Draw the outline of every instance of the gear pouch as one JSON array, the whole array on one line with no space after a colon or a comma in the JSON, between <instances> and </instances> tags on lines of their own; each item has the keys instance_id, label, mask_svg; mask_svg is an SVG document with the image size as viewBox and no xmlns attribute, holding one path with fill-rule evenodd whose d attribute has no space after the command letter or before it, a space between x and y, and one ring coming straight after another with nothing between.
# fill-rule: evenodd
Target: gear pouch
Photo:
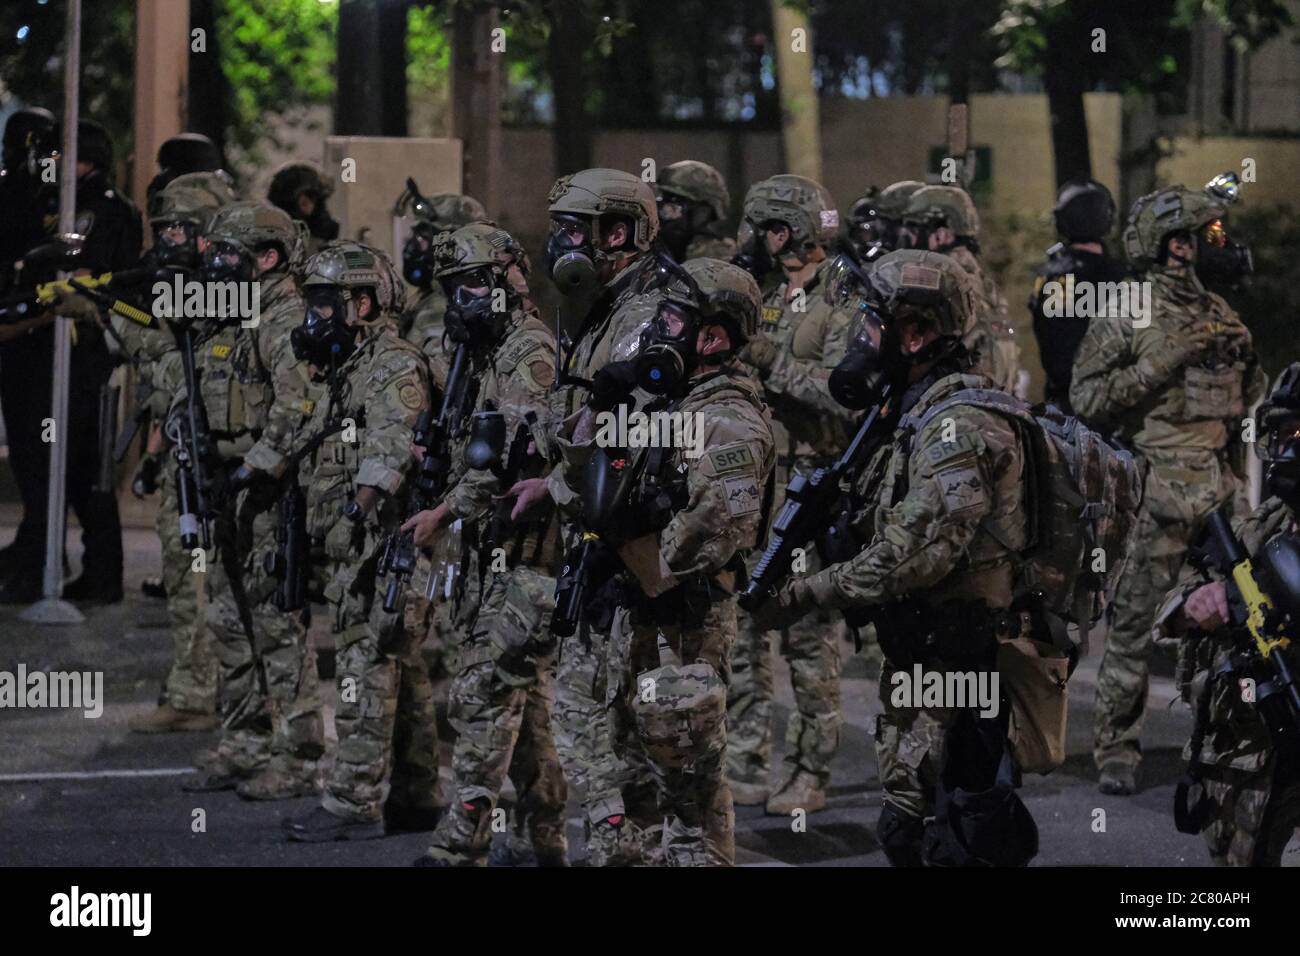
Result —
<instances>
[{"instance_id":1,"label":"gear pouch","mask_svg":"<svg viewBox=\"0 0 1300 956\"><path fill-rule=\"evenodd\" d=\"M1190 420L1236 418L1244 413L1243 383L1245 363L1237 362L1212 369L1197 367L1188 367L1185 371L1184 387L1185 391L1185 413Z\"/></svg>"},{"instance_id":2,"label":"gear pouch","mask_svg":"<svg viewBox=\"0 0 1300 956\"><path fill-rule=\"evenodd\" d=\"M545 611L539 606L538 595L531 594L522 575L511 573L501 608L491 629L490 637L493 655L499 675L506 684L517 687L527 686L536 680L537 673L537 658L546 656L554 650L554 639L550 634ZM553 591L553 583L543 596Z\"/></svg>"}]
</instances>

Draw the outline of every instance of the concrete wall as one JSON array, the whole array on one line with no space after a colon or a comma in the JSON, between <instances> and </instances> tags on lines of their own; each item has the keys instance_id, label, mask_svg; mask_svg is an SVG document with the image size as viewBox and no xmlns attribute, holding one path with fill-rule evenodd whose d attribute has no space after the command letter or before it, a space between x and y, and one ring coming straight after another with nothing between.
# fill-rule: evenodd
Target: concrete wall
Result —
<instances>
[{"instance_id":1,"label":"concrete wall","mask_svg":"<svg viewBox=\"0 0 1300 956\"><path fill-rule=\"evenodd\" d=\"M1300 204L1296 170L1300 168L1300 138L1258 138L1221 136L1217 137L1179 137L1172 141L1173 154L1161 160L1157 166L1157 179L1162 184L1182 183L1193 187L1201 185L1218 173L1232 169L1242 176L1244 158L1255 160L1255 182L1242 183L1242 201L1253 206L1264 206L1285 203Z\"/></svg>"}]
</instances>

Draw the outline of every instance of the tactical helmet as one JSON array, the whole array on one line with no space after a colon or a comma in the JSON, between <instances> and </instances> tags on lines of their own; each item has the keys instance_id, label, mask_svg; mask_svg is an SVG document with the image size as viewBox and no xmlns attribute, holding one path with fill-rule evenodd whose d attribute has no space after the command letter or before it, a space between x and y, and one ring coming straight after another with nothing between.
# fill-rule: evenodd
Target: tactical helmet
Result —
<instances>
[{"instance_id":1,"label":"tactical helmet","mask_svg":"<svg viewBox=\"0 0 1300 956\"><path fill-rule=\"evenodd\" d=\"M431 253L435 266L435 276L440 278L486 266L503 272L511 265L518 265L526 278L529 270L527 257L521 245L506 231L490 221L479 221L462 226L453 232L443 232L435 238Z\"/></svg>"},{"instance_id":2,"label":"tactical helmet","mask_svg":"<svg viewBox=\"0 0 1300 956\"><path fill-rule=\"evenodd\" d=\"M1267 398L1260 406L1256 414L1260 433L1272 431L1282 421L1289 418L1300 418L1300 362L1292 362L1278 376Z\"/></svg>"},{"instance_id":3,"label":"tactical helmet","mask_svg":"<svg viewBox=\"0 0 1300 956\"><path fill-rule=\"evenodd\" d=\"M1116 208L1112 195L1104 185L1094 180L1071 181L1065 184L1058 193L1054 209L1054 216L1057 232L1069 241L1097 241L1109 234L1114 224Z\"/></svg>"},{"instance_id":4,"label":"tactical helmet","mask_svg":"<svg viewBox=\"0 0 1300 956\"><path fill-rule=\"evenodd\" d=\"M912 180L905 180L893 183L881 190L876 199L877 210L882 215L891 218L901 220L906 211L908 203L913 195L925 186L923 182Z\"/></svg>"},{"instance_id":5,"label":"tactical helmet","mask_svg":"<svg viewBox=\"0 0 1300 956\"><path fill-rule=\"evenodd\" d=\"M974 202L966 191L956 186L940 185L926 185L914 192L909 199L903 217L905 222L923 225L931 228L937 225L944 225L959 237L977 238L980 230L980 220Z\"/></svg>"},{"instance_id":6,"label":"tactical helmet","mask_svg":"<svg viewBox=\"0 0 1300 956\"><path fill-rule=\"evenodd\" d=\"M195 172L178 176L156 194L151 205L149 220L154 226L179 221L197 223L200 233L204 233L218 209L237 200L236 196L225 178L213 172Z\"/></svg>"},{"instance_id":7,"label":"tactical helmet","mask_svg":"<svg viewBox=\"0 0 1300 956\"><path fill-rule=\"evenodd\" d=\"M632 174L617 170L602 168L592 168L558 178L548 195L549 213L596 217L613 214L630 217L634 224L634 245L638 251L647 251L659 232L659 221L655 195L648 185Z\"/></svg>"},{"instance_id":8,"label":"tactical helmet","mask_svg":"<svg viewBox=\"0 0 1300 956\"><path fill-rule=\"evenodd\" d=\"M253 256L258 246L268 243L278 243L284 251L287 269L294 272L301 263L305 247L304 231L286 212L267 203L254 200L233 202L219 209L209 224L206 237L212 243L224 242L235 246L247 255Z\"/></svg>"},{"instance_id":9,"label":"tactical helmet","mask_svg":"<svg viewBox=\"0 0 1300 956\"><path fill-rule=\"evenodd\" d=\"M738 347L756 335L762 304L761 292L754 278L744 269L720 259L701 257L688 260L680 268L689 278L689 283L670 280L664 293L667 298L697 309L706 320L725 321L734 337L733 346Z\"/></svg>"},{"instance_id":10,"label":"tactical helmet","mask_svg":"<svg viewBox=\"0 0 1300 956\"><path fill-rule=\"evenodd\" d=\"M301 160L295 160L283 164L273 175L268 189L267 198L272 204L296 216L298 214L297 197L304 192L311 192L322 198L330 196L333 191L333 183L327 178L316 164Z\"/></svg>"},{"instance_id":11,"label":"tactical helmet","mask_svg":"<svg viewBox=\"0 0 1300 956\"><path fill-rule=\"evenodd\" d=\"M757 182L749 188L744 201L744 218L757 226L770 221L783 222L791 230L795 250L803 252L815 245L827 246L836 235L839 225L839 216L832 196L822 185L808 178L791 174L782 174Z\"/></svg>"},{"instance_id":12,"label":"tactical helmet","mask_svg":"<svg viewBox=\"0 0 1300 956\"><path fill-rule=\"evenodd\" d=\"M1226 216L1227 209L1222 200L1203 191L1192 191L1180 185L1153 192L1138 199L1133 206L1123 234L1125 252L1130 262L1137 268L1142 269L1156 265L1162 258L1165 241L1173 233L1181 231L1194 232L1202 226Z\"/></svg>"},{"instance_id":13,"label":"tactical helmet","mask_svg":"<svg viewBox=\"0 0 1300 956\"><path fill-rule=\"evenodd\" d=\"M447 192L435 194L427 198L427 203L417 203L413 208L418 221L430 223L440 230L453 230L470 223L488 218L486 211L479 201L467 195Z\"/></svg>"},{"instance_id":14,"label":"tactical helmet","mask_svg":"<svg viewBox=\"0 0 1300 956\"><path fill-rule=\"evenodd\" d=\"M726 220L729 213L730 199L725 179L719 171L710 165L696 160L683 160L668 166L660 171L657 184L660 192L667 192L709 206L716 220Z\"/></svg>"},{"instance_id":15,"label":"tactical helmet","mask_svg":"<svg viewBox=\"0 0 1300 956\"><path fill-rule=\"evenodd\" d=\"M160 145L157 155L157 165L164 170L170 170L179 175L188 173L217 170L223 166L220 152L210 138L203 134L192 132L184 132L168 139Z\"/></svg>"},{"instance_id":16,"label":"tactical helmet","mask_svg":"<svg viewBox=\"0 0 1300 956\"><path fill-rule=\"evenodd\" d=\"M405 307L405 286L388 256L380 249L351 240L335 240L328 243L308 260L302 271L302 285L304 293L317 286L339 287L349 299L353 290L367 289L373 291L377 308L382 313L396 314Z\"/></svg>"},{"instance_id":17,"label":"tactical helmet","mask_svg":"<svg viewBox=\"0 0 1300 956\"><path fill-rule=\"evenodd\" d=\"M838 305L847 305L854 294L861 296L875 306L890 314L901 304L925 309L935 321L935 328L940 337L962 337L973 328L977 314L976 294L970 278L954 259L940 253L918 250L896 250L881 257L866 276L871 288L862 290L860 282L849 285L842 280L840 270L854 265L842 257L833 264L827 275L827 297Z\"/></svg>"},{"instance_id":18,"label":"tactical helmet","mask_svg":"<svg viewBox=\"0 0 1300 956\"><path fill-rule=\"evenodd\" d=\"M110 170L113 160L113 146L107 130L98 122L88 119L83 119L78 122L77 143L77 160L87 162L101 170Z\"/></svg>"}]
</instances>

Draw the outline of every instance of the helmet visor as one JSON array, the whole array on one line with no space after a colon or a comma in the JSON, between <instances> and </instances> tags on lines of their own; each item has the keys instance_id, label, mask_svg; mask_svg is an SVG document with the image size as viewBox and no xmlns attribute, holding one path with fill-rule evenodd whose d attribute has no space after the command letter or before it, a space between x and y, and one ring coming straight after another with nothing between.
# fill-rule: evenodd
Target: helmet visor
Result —
<instances>
[{"instance_id":1,"label":"helmet visor","mask_svg":"<svg viewBox=\"0 0 1300 956\"><path fill-rule=\"evenodd\" d=\"M442 280L445 293L450 302L462 307L469 306L491 294L494 285L491 270L484 268L478 268L446 277Z\"/></svg>"},{"instance_id":2,"label":"helmet visor","mask_svg":"<svg viewBox=\"0 0 1300 956\"><path fill-rule=\"evenodd\" d=\"M580 217L568 215L556 215L551 218L549 238L552 245L561 249L576 249L589 244L591 240L591 224Z\"/></svg>"}]
</instances>

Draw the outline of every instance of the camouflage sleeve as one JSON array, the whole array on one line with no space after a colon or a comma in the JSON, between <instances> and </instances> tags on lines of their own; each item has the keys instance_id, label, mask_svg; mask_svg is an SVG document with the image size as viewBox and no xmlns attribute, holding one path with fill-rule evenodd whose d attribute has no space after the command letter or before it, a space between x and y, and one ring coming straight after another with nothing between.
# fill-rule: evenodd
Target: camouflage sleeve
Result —
<instances>
[{"instance_id":1,"label":"camouflage sleeve","mask_svg":"<svg viewBox=\"0 0 1300 956\"><path fill-rule=\"evenodd\" d=\"M257 336L258 352L270 375L272 387L272 397L262 435L245 457L245 462L251 467L274 474L282 468L312 410L312 404L308 399L308 381L305 367L294 354L290 341L290 332L301 320L301 301L295 298L263 319L253 333Z\"/></svg>"},{"instance_id":2,"label":"camouflage sleeve","mask_svg":"<svg viewBox=\"0 0 1300 956\"><path fill-rule=\"evenodd\" d=\"M391 496L399 492L411 461L410 449L417 420L429 403L428 379L422 359L404 348L392 350L381 356L373 367L366 385L366 423L358 455L359 467L355 481L358 486L372 486Z\"/></svg>"},{"instance_id":3,"label":"camouflage sleeve","mask_svg":"<svg viewBox=\"0 0 1300 956\"><path fill-rule=\"evenodd\" d=\"M764 489L774 460L774 443L757 410L736 405L717 408L705 413L703 453L699 458L686 458L688 503L684 509L676 511L660 536L660 551L669 569L678 576L700 573L712 575L722 570L737 552L753 547L759 536Z\"/></svg>"},{"instance_id":4,"label":"camouflage sleeve","mask_svg":"<svg viewBox=\"0 0 1300 956\"><path fill-rule=\"evenodd\" d=\"M529 352L503 376L498 390L497 405L504 418L507 452L521 426L527 427L526 416L531 411L536 415L540 426L545 424L549 388L556 378L553 351L541 348ZM505 491L501 482L491 470L465 469L463 475L449 490L444 499L454 517L469 519L480 515L490 507L493 498Z\"/></svg>"},{"instance_id":5,"label":"camouflage sleeve","mask_svg":"<svg viewBox=\"0 0 1300 956\"><path fill-rule=\"evenodd\" d=\"M1168 376L1146 356L1139 356L1135 344L1134 331L1128 323L1115 320L1102 319L1090 322L1075 359L1069 400L1081 417L1092 422L1104 422L1133 407L1153 392Z\"/></svg>"},{"instance_id":6,"label":"camouflage sleeve","mask_svg":"<svg viewBox=\"0 0 1300 956\"><path fill-rule=\"evenodd\" d=\"M843 310L826 307L808 319L819 324L818 334L821 344L821 359L802 359L794 357L788 349L782 349L763 379L763 384L770 392L787 396L817 411L850 420L854 414L831 396L828 383L830 375L847 353L850 319Z\"/></svg>"},{"instance_id":7,"label":"camouflage sleeve","mask_svg":"<svg viewBox=\"0 0 1300 956\"><path fill-rule=\"evenodd\" d=\"M909 463L909 489L903 500L883 513L872 542L851 560L830 567L805 580L813 602L824 607L870 606L885 603L936 585L956 568L976 533L978 526L994 505L991 497L998 475L1020 463L1018 440L1009 423L985 412L961 415L957 438L949 443L941 441L943 422L931 422L917 438Z\"/></svg>"}]
</instances>

